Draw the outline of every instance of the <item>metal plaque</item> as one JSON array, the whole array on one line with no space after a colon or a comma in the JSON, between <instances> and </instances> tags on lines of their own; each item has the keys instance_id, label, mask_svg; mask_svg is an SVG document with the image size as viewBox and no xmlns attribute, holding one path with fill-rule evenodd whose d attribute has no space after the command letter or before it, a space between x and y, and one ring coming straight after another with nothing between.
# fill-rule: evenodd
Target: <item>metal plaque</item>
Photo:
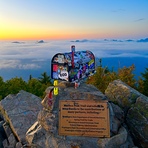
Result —
<instances>
[{"instance_id":1,"label":"metal plaque","mask_svg":"<svg viewBox=\"0 0 148 148\"><path fill-rule=\"evenodd\" d=\"M60 100L59 107L59 135L67 135L80 136L99 137L110 137L110 125L109 114L108 101L85 100Z\"/></svg>"}]
</instances>

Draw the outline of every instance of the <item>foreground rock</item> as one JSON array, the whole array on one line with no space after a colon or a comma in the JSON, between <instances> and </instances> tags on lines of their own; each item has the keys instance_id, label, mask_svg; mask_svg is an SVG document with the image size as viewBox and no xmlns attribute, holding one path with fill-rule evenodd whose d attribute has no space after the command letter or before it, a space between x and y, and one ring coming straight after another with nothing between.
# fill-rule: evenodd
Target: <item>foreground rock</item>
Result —
<instances>
[{"instance_id":1,"label":"foreground rock","mask_svg":"<svg viewBox=\"0 0 148 148\"><path fill-rule=\"evenodd\" d=\"M110 119L110 131L111 137L109 138L98 138L78 136L59 136L58 132L59 126L59 100L98 100L102 101L103 100L107 100L107 97L98 90L98 89L91 85L82 84L78 89L74 89L73 87L66 87L66 85L62 84L58 86L60 87L60 88L58 96L54 96L52 99L52 104L49 108L49 98L48 98L50 91L53 88L48 88L46 91L47 94L43 101L42 100L43 109L39 112L37 121L33 124L31 128L27 131L26 136L27 142L28 140L29 145L34 145L38 148L89 148L91 147L96 148L100 148L129 147L134 147L134 145L132 141L129 142L128 135L129 137L127 130L121 125L124 120L124 114L122 110L118 107L112 103L109 103ZM118 110L119 112L116 111Z\"/></svg>"},{"instance_id":2,"label":"foreground rock","mask_svg":"<svg viewBox=\"0 0 148 148\"><path fill-rule=\"evenodd\" d=\"M0 143L1 148L3 143L4 148L12 147L10 148L56 148L105 148L131 148L135 147L133 141L132 137L135 139L136 145L143 148L148 147L148 134L148 113L147 102L148 98L144 96L135 90L124 83L118 80L115 81L110 83L106 91L106 95L102 94L97 88L91 85L82 84L76 89L75 89L64 82L59 84L59 92L58 96L51 97L50 91L54 88L50 87L46 89L47 96L42 100L36 96L31 94L24 91L20 91L17 95L10 95L0 102L0 113L2 116L0 124L0 129L1 133L5 131L7 138ZM59 122L59 100L88 100L107 101L109 109L110 123L110 137L104 137L100 138L91 136L88 137L84 136L71 136L67 135L63 136L59 135L59 131L58 131L60 127Z\"/></svg>"},{"instance_id":3,"label":"foreground rock","mask_svg":"<svg viewBox=\"0 0 148 148\"><path fill-rule=\"evenodd\" d=\"M129 127L131 133L134 138L135 143L140 147L144 148L148 147L148 98L126 84L119 80L116 80L111 83L108 86L105 92L106 96L114 103L115 103L119 106L124 110L126 122L128 127Z\"/></svg>"},{"instance_id":4,"label":"foreground rock","mask_svg":"<svg viewBox=\"0 0 148 148\"><path fill-rule=\"evenodd\" d=\"M135 140L135 143L141 147L145 148L148 147L148 97L146 97L142 95L141 96L137 98L136 103L129 109L126 120L127 120L127 124L129 127Z\"/></svg>"},{"instance_id":5,"label":"foreground rock","mask_svg":"<svg viewBox=\"0 0 148 148\"><path fill-rule=\"evenodd\" d=\"M6 133L9 141L10 138L10 140L8 144L7 139L6 141L8 145L10 142L14 142L11 146L18 142L21 142L22 144L26 144L26 138L25 136L27 131L37 119L37 116L39 112L42 108L41 103L41 99L38 97L30 93L24 91L20 91L17 95L9 95L0 102L0 111L4 118L7 124L4 126L4 129L9 132ZM9 127L10 125L10 130L8 129Z\"/></svg>"},{"instance_id":6,"label":"foreground rock","mask_svg":"<svg viewBox=\"0 0 148 148\"><path fill-rule=\"evenodd\" d=\"M108 85L107 89L105 90L105 94L109 99L109 100L118 105L124 110L125 114L126 114L128 110L131 106L131 105L135 103L137 98L141 95L140 93L126 84L119 80L116 80L114 81Z\"/></svg>"}]
</instances>

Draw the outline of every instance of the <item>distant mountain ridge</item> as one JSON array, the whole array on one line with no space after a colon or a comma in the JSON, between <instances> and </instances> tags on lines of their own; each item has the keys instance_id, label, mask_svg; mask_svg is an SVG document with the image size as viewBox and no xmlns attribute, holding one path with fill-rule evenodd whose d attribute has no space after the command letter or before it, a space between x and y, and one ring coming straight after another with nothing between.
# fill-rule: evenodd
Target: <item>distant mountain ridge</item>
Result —
<instances>
[{"instance_id":1,"label":"distant mountain ridge","mask_svg":"<svg viewBox=\"0 0 148 148\"><path fill-rule=\"evenodd\" d=\"M135 40L133 39L122 40L118 39L104 39L104 41L108 41L119 42L148 42L148 38L146 38L144 39ZM98 42L101 40L96 40L82 39L83 40L76 39L78 40L74 40L70 42L82 42L80 43L85 42Z\"/></svg>"}]
</instances>

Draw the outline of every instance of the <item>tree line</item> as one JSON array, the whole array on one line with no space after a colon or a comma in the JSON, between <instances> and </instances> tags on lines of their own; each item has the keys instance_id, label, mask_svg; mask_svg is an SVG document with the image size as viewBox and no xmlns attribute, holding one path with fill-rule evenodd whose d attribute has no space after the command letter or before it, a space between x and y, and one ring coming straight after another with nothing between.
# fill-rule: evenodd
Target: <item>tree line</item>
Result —
<instances>
[{"instance_id":1,"label":"tree line","mask_svg":"<svg viewBox=\"0 0 148 148\"><path fill-rule=\"evenodd\" d=\"M51 79L50 76L49 77L45 71L44 74L43 72L39 78L33 78L30 74L29 79L27 82L22 79L22 77L18 78L18 77L13 78L4 82L3 78L0 75L0 100L1 100L7 96L7 95L12 94L17 94L20 90L24 90L33 94L37 96L43 98L45 94L44 93L46 88L52 85Z\"/></svg>"},{"instance_id":2,"label":"tree line","mask_svg":"<svg viewBox=\"0 0 148 148\"><path fill-rule=\"evenodd\" d=\"M148 68L145 69L144 73L141 73L141 75L138 79L135 79L133 72L135 70L135 66L133 65L132 65L128 67L124 66L123 68L119 68L118 71L109 70L109 68L107 67L102 67L102 62L100 59L100 64L96 69L96 73L92 76L88 78L86 82L87 84L91 84L98 88L102 93L104 93L109 83L115 80L119 79L138 91L147 96L148 96ZM45 94L45 89L48 87L53 85L52 83L52 79L48 76L46 72L43 72L39 78L33 78L30 74L29 79L27 82L25 81L20 77L21 78L16 77L6 81L5 83L3 79L0 75L0 100L1 100L10 94L17 94L20 90L24 90L33 94L39 97L43 98Z\"/></svg>"}]
</instances>

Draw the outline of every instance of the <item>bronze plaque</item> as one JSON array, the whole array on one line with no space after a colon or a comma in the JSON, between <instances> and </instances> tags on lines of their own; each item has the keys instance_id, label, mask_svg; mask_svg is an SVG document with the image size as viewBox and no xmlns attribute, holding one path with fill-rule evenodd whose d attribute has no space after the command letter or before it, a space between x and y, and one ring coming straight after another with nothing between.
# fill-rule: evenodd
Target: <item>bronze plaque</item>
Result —
<instances>
[{"instance_id":1,"label":"bronze plaque","mask_svg":"<svg viewBox=\"0 0 148 148\"><path fill-rule=\"evenodd\" d=\"M108 101L104 101L86 100L60 100L59 109L59 135L66 135L81 136L100 137L110 137L110 125L109 114Z\"/></svg>"}]
</instances>

